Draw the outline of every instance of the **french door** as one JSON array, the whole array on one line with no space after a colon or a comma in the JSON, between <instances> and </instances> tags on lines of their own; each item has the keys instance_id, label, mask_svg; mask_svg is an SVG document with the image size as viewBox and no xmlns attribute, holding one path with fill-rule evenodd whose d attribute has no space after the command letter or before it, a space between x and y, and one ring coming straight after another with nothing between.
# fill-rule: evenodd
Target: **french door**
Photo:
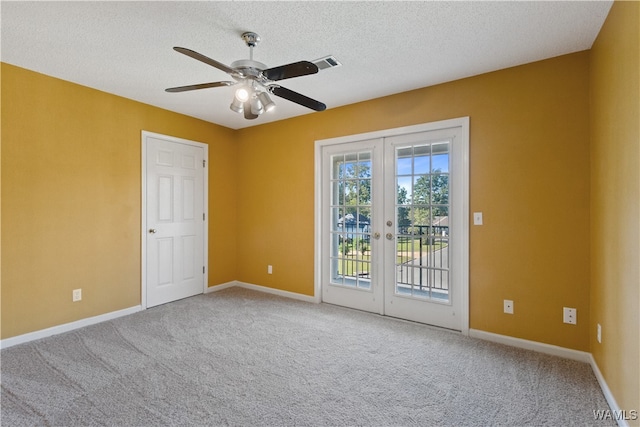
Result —
<instances>
[{"instance_id":1,"label":"french door","mask_svg":"<svg viewBox=\"0 0 640 427\"><path fill-rule=\"evenodd\" d=\"M320 179L320 282L322 301L461 331L468 329L468 267L467 146L468 120L462 120L405 128L398 132L354 141L325 141L320 147L321 166Z\"/></svg>"},{"instance_id":2,"label":"french door","mask_svg":"<svg viewBox=\"0 0 640 427\"><path fill-rule=\"evenodd\" d=\"M322 211L324 219L322 229L322 260L323 268L322 299L326 302L383 314L383 291L379 277L382 272L383 252L380 227L382 213L378 207L379 202L382 198L382 138L329 146L323 149L322 158L324 177L322 185Z\"/></svg>"}]
</instances>

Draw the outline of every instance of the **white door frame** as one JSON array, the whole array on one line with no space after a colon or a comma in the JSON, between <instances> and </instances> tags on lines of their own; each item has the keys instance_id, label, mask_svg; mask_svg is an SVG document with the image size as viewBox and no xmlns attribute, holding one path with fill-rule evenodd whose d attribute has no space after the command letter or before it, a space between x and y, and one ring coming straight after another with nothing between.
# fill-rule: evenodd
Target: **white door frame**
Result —
<instances>
[{"instance_id":1,"label":"white door frame","mask_svg":"<svg viewBox=\"0 0 640 427\"><path fill-rule=\"evenodd\" d=\"M447 120L358 134L315 141L315 171L314 246L314 301L321 302L322 298L323 267L322 252L322 225L324 213L322 209L322 150L324 146L348 143L378 138L384 138L406 134L458 127L462 127L462 142L461 140L463 171L462 169L463 184L463 193L462 214L464 219L462 228L464 246L460 271L462 278L462 335L468 335L469 331L469 117L462 117Z\"/></svg>"},{"instance_id":2,"label":"white door frame","mask_svg":"<svg viewBox=\"0 0 640 427\"><path fill-rule=\"evenodd\" d=\"M142 202L141 211L141 305L143 310L147 308L147 291L146 287L147 271L147 194L147 137L152 137L172 142L194 146L204 149L204 157L207 167L204 168L203 184L204 198L204 205L203 207L205 216L204 221L204 250L203 254L205 271L203 281L203 293L207 292L209 267L208 264L208 222L209 218L208 209L208 144L147 131L143 130L141 133L141 200Z\"/></svg>"}]
</instances>

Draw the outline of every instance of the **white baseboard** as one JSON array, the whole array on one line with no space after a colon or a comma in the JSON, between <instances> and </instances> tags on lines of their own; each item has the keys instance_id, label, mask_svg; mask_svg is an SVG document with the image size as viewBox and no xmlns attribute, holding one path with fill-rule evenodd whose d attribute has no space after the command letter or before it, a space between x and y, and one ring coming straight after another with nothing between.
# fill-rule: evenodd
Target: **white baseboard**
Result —
<instances>
[{"instance_id":1,"label":"white baseboard","mask_svg":"<svg viewBox=\"0 0 640 427\"><path fill-rule=\"evenodd\" d=\"M616 413L620 414L622 412L616 401L603 376L592 354L590 352L589 357L589 362L595 375L606 400L610 408L612 413ZM629 427L629 423L624 419L616 419L617 423L619 427Z\"/></svg>"},{"instance_id":2,"label":"white baseboard","mask_svg":"<svg viewBox=\"0 0 640 427\"><path fill-rule=\"evenodd\" d=\"M84 327L132 314L143 310L141 305L136 306L80 320L60 325L37 331L9 338L0 340L0 348L2 349L55 335L67 332Z\"/></svg>"},{"instance_id":3,"label":"white baseboard","mask_svg":"<svg viewBox=\"0 0 640 427\"><path fill-rule=\"evenodd\" d=\"M600 386L612 412L620 413L620 409L599 368L591 353L575 350L538 342L473 329L469 329L469 336L475 338L565 358L590 364ZM112 312L25 334L18 336L0 340L0 350L39 339L67 332L84 327L135 313L143 310L142 305L132 307ZM320 303L319 297L305 295L238 281L231 281L226 283L208 287L203 293L207 294L236 286L243 288L267 293L312 303ZM623 419L617 419L618 427L629 427L627 421Z\"/></svg>"},{"instance_id":4,"label":"white baseboard","mask_svg":"<svg viewBox=\"0 0 640 427\"><path fill-rule=\"evenodd\" d=\"M239 282L235 281L231 281L221 284L207 287L205 291L203 292L206 294L219 291L225 289L232 287L237 286Z\"/></svg>"},{"instance_id":5,"label":"white baseboard","mask_svg":"<svg viewBox=\"0 0 640 427\"><path fill-rule=\"evenodd\" d=\"M233 281L208 287L206 293L214 292L236 286L238 287L276 295L288 298L305 301L306 302L319 303L320 301L315 297L268 287L239 281Z\"/></svg>"},{"instance_id":6,"label":"white baseboard","mask_svg":"<svg viewBox=\"0 0 640 427\"><path fill-rule=\"evenodd\" d=\"M590 363L590 353L538 342L512 337L473 329L469 329L469 336L475 338L498 343L551 355L574 360L586 363Z\"/></svg>"},{"instance_id":7,"label":"white baseboard","mask_svg":"<svg viewBox=\"0 0 640 427\"><path fill-rule=\"evenodd\" d=\"M534 351L542 353L574 360L586 363L590 365L613 415L626 413L620 409L597 364L591 353L569 349L557 346L492 333L479 330L469 329L469 337L481 339L502 344ZM621 417L615 418L619 427L629 427L628 421ZM606 408L596 408L599 409L606 410Z\"/></svg>"},{"instance_id":8,"label":"white baseboard","mask_svg":"<svg viewBox=\"0 0 640 427\"><path fill-rule=\"evenodd\" d=\"M312 303L317 303L319 302L315 296L310 296L292 292L267 287L238 281L236 282L236 286L247 289L249 289L285 297Z\"/></svg>"},{"instance_id":9,"label":"white baseboard","mask_svg":"<svg viewBox=\"0 0 640 427\"><path fill-rule=\"evenodd\" d=\"M135 313L143 310L142 305L136 306L68 323L1 340L0 341L0 349L6 348L70 331ZM271 288L237 281L232 281L209 287L203 292L206 294L236 286L299 300L310 302L318 302L315 297L305 295Z\"/></svg>"}]
</instances>

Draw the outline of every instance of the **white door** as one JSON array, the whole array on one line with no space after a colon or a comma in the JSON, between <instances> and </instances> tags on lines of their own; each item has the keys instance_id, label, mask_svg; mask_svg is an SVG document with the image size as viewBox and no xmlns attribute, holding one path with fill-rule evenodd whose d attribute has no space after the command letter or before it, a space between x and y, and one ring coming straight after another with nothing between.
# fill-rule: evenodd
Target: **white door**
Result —
<instances>
[{"instance_id":1,"label":"white door","mask_svg":"<svg viewBox=\"0 0 640 427\"><path fill-rule=\"evenodd\" d=\"M374 138L352 141L341 139L320 142L321 206L319 276L322 301L461 331L468 330L468 209L467 120L456 120L373 134Z\"/></svg>"},{"instance_id":2,"label":"white door","mask_svg":"<svg viewBox=\"0 0 640 427\"><path fill-rule=\"evenodd\" d=\"M463 185L462 175L464 155L459 149L462 136L462 128L451 128L391 137L385 140L385 232L385 307L385 314L392 316L462 331L463 252L467 249L464 242Z\"/></svg>"},{"instance_id":3,"label":"white door","mask_svg":"<svg viewBox=\"0 0 640 427\"><path fill-rule=\"evenodd\" d=\"M324 180L322 187L323 231L322 245L324 282L322 288L322 299L326 302L383 314L383 291L380 280L382 271L378 269L382 261L379 234L375 234L372 230L380 230L382 211L373 209L382 201L382 138L324 147L322 157Z\"/></svg>"},{"instance_id":4,"label":"white door","mask_svg":"<svg viewBox=\"0 0 640 427\"><path fill-rule=\"evenodd\" d=\"M146 307L151 307L198 294L203 293L206 282L206 232L205 199L206 145L150 133L143 132L143 207L143 305L146 299Z\"/></svg>"}]
</instances>

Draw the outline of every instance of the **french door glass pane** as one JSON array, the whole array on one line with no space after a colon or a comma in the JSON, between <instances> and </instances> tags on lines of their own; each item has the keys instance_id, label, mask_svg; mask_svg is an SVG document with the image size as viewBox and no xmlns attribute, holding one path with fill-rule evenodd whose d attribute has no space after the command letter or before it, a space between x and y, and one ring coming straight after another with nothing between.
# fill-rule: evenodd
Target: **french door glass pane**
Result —
<instances>
[{"instance_id":1,"label":"french door glass pane","mask_svg":"<svg viewBox=\"0 0 640 427\"><path fill-rule=\"evenodd\" d=\"M449 182L450 140L426 142L396 149L396 163L395 179L397 191L396 196L396 266L395 270L396 282L395 290L397 295L443 302L449 302L449 203Z\"/></svg>"},{"instance_id":2,"label":"french door glass pane","mask_svg":"<svg viewBox=\"0 0 640 427\"><path fill-rule=\"evenodd\" d=\"M371 227L372 161L372 153L369 151L332 155L331 198L331 248L330 252L331 262L331 284L336 285L366 290L371 290L371 238L370 231Z\"/></svg>"}]
</instances>

